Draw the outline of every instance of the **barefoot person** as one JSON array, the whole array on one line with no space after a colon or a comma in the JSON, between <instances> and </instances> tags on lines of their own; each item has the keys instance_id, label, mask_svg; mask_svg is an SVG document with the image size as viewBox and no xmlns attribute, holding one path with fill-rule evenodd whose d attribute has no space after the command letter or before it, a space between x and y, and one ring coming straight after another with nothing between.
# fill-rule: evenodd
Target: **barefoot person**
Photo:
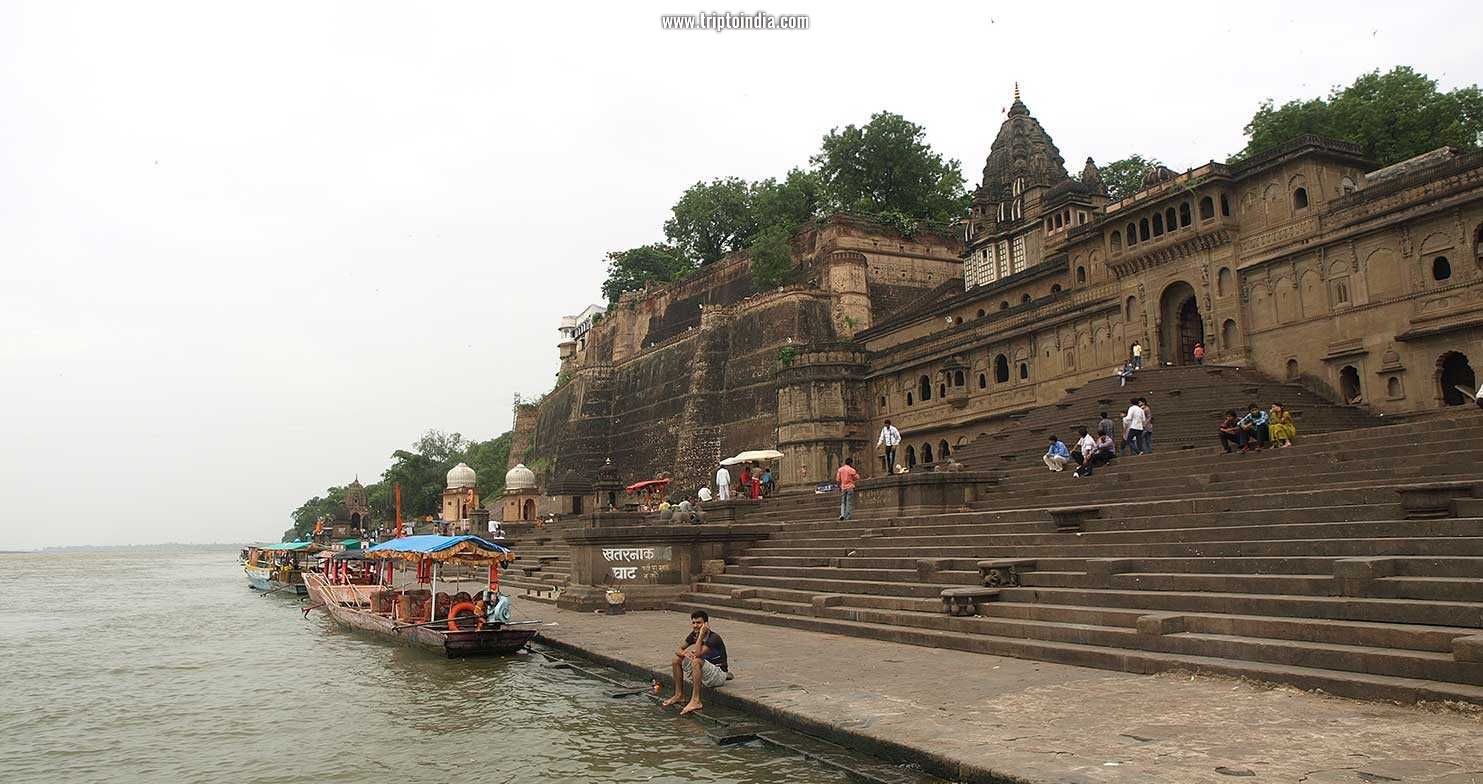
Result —
<instances>
[{"instance_id":1,"label":"barefoot person","mask_svg":"<svg viewBox=\"0 0 1483 784\"><path fill-rule=\"evenodd\" d=\"M703 707L701 699L702 685L706 688L717 688L729 679L726 649L723 639L709 628L707 612L700 610L691 613L692 632L688 635L672 661L672 667L675 693L661 704L666 707L677 704L683 700L683 684L687 679L692 685L692 697L680 712L682 716L699 710Z\"/></svg>"}]
</instances>

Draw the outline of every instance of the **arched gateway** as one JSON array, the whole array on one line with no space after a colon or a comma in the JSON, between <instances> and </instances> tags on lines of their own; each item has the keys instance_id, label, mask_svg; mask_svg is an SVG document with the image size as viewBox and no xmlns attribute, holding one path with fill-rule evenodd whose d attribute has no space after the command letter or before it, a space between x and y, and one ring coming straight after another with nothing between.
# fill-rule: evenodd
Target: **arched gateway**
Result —
<instances>
[{"instance_id":1,"label":"arched gateway","mask_svg":"<svg viewBox=\"0 0 1483 784\"><path fill-rule=\"evenodd\" d=\"M1196 292L1190 284L1181 281L1170 285L1164 292L1160 300L1160 361L1180 365L1191 364L1193 347L1196 343L1205 341L1203 320L1199 310Z\"/></svg>"}]
</instances>

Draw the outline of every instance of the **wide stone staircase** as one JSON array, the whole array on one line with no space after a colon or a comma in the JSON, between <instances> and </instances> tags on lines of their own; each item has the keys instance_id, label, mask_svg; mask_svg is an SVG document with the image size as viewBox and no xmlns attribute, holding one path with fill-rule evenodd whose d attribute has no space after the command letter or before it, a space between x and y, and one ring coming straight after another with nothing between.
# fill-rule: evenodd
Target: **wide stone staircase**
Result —
<instances>
[{"instance_id":1,"label":"wide stone staircase","mask_svg":"<svg viewBox=\"0 0 1483 784\"><path fill-rule=\"evenodd\" d=\"M782 530L728 562L723 574L704 578L674 608L703 608L717 617L1134 672L1178 669L1248 677L1366 699L1483 701L1483 498L1471 497L1483 477L1478 448L1483 418L1469 410L1390 424L1357 410L1334 406L1243 370L1196 368L1143 372L1123 397L1149 396L1155 412L1155 454L1120 458L1086 479L1051 473L1039 462L1046 427L1062 430L1075 414L1093 427L1103 389L1074 390L1074 405L1037 408L1007 428L1011 437L982 439L959 453L970 470L990 465L998 482L966 511L904 517L862 508L853 522L836 522L834 497L802 494L769 499L761 517L788 520ZM1265 405L1275 397L1301 413L1296 447L1225 456L1213 443L1214 413L1251 398ZM1430 490L1398 491L1425 482Z\"/></svg>"},{"instance_id":2,"label":"wide stone staircase","mask_svg":"<svg viewBox=\"0 0 1483 784\"><path fill-rule=\"evenodd\" d=\"M502 542L514 550L516 558L501 575L502 590L508 595L540 602L553 604L569 580L571 569L570 548L562 541L562 534L567 527L579 523L571 521L551 521L538 525L531 523L503 523L506 539Z\"/></svg>"}]
</instances>

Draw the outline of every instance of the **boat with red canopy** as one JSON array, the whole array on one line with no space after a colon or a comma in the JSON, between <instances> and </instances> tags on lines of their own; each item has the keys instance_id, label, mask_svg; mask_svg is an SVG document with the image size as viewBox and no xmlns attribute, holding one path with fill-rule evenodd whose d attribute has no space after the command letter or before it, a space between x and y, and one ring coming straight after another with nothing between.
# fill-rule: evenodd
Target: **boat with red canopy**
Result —
<instances>
[{"instance_id":1,"label":"boat with red canopy","mask_svg":"<svg viewBox=\"0 0 1483 784\"><path fill-rule=\"evenodd\" d=\"M326 574L307 573L303 576L313 607L323 607L338 624L444 653L450 657L511 653L525 646L538 632L529 626L540 621L510 621L508 597L498 592L499 570L515 558L509 548L475 536L420 535L394 539L365 549L363 558L376 564L373 583L366 585L364 579L339 579L333 571Z\"/></svg>"}]
</instances>

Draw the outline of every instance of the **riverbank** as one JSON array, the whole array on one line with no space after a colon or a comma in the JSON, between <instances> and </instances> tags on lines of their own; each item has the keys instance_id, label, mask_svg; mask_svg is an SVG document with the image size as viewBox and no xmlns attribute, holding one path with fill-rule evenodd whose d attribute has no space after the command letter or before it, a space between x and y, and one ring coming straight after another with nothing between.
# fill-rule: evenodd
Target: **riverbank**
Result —
<instances>
[{"instance_id":1,"label":"riverbank","mask_svg":"<svg viewBox=\"0 0 1483 784\"><path fill-rule=\"evenodd\" d=\"M1432 784L1483 784L1483 712L1434 706L1405 706L1345 699L1221 678L1170 673L1147 676L861 639L719 619L712 626L725 638L736 679L706 697L706 704L741 710L865 753L921 765L925 771L957 782L1131 783L1256 781L1316 784L1387 781ZM608 617L522 603L522 613L557 624L540 629L545 643L630 673L668 677L668 659L689 629L685 614L655 610Z\"/></svg>"}]
</instances>

